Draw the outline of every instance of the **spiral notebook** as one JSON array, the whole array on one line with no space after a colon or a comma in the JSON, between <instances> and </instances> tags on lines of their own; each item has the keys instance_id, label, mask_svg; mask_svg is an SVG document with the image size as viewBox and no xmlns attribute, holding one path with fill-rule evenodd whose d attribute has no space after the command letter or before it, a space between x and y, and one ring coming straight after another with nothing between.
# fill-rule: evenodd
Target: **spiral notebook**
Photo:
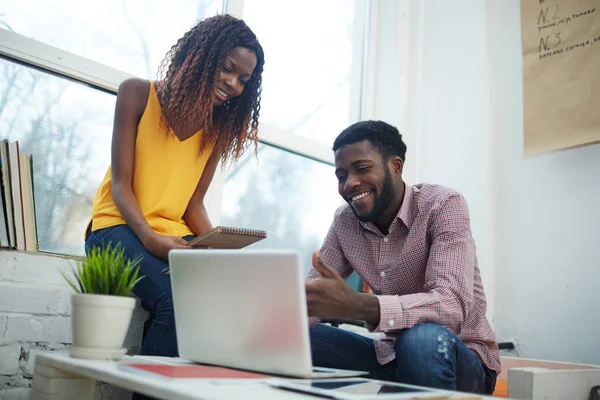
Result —
<instances>
[{"instance_id":1,"label":"spiral notebook","mask_svg":"<svg viewBox=\"0 0 600 400\"><path fill-rule=\"evenodd\" d=\"M265 231L259 230L240 228L217 226L208 232L189 241L188 244L193 247L209 247L215 249L240 249L266 238L267 235Z\"/></svg>"}]
</instances>

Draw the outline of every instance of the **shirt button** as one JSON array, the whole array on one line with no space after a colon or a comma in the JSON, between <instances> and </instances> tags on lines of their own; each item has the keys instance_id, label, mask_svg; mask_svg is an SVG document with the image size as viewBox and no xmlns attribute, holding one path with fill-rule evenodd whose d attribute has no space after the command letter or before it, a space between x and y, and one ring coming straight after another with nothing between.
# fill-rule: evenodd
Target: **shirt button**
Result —
<instances>
[{"instance_id":1,"label":"shirt button","mask_svg":"<svg viewBox=\"0 0 600 400\"><path fill-rule=\"evenodd\" d=\"M388 237L385 237L384 240L385 244L386 243L389 241Z\"/></svg>"},{"instance_id":2,"label":"shirt button","mask_svg":"<svg viewBox=\"0 0 600 400\"><path fill-rule=\"evenodd\" d=\"M389 325L393 327L394 326L394 322L396 322L392 319L389 320Z\"/></svg>"},{"instance_id":3,"label":"shirt button","mask_svg":"<svg viewBox=\"0 0 600 400\"><path fill-rule=\"evenodd\" d=\"M385 277L385 273L383 270L380 274L381 277Z\"/></svg>"}]
</instances>

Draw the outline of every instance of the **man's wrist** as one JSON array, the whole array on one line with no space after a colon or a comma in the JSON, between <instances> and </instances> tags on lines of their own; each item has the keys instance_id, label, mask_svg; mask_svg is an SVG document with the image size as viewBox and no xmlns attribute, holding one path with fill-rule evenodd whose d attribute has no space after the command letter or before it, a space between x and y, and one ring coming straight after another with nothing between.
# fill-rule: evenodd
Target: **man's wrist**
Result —
<instances>
[{"instance_id":1,"label":"man's wrist","mask_svg":"<svg viewBox=\"0 0 600 400\"><path fill-rule=\"evenodd\" d=\"M380 306L378 298L374 295L356 292L354 295L352 311L353 316L352 319L363 321L371 325L376 326L379 324L380 314Z\"/></svg>"}]
</instances>

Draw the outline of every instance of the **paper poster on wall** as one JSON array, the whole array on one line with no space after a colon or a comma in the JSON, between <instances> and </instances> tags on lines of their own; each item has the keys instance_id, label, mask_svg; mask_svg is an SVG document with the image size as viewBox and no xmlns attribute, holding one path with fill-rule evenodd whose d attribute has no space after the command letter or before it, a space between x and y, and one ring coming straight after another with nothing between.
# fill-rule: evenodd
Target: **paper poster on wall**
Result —
<instances>
[{"instance_id":1,"label":"paper poster on wall","mask_svg":"<svg viewBox=\"0 0 600 400\"><path fill-rule=\"evenodd\" d=\"M524 152L525 156L600 142L600 0L521 0L521 14L524 84Z\"/></svg>"}]
</instances>

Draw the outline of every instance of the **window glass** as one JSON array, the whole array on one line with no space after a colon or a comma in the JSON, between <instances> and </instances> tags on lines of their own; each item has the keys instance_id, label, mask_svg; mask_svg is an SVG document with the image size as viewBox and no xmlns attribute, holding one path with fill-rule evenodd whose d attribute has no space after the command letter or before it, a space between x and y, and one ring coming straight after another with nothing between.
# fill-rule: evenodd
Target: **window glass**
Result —
<instances>
[{"instance_id":1,"label":"window glass","mask_svg":"<svg viewBox=\"0 0 600 400\"><path fill-rule=\"evenodd\" d=\"M21 153L32 154L37 233L40 250L66 254L83 255L83 234L91 213L91 204L96 191L110 163L110 145L115 102L115 96L30 68L0 59L0 125L2 129L2 137L14 141L18 139Z\"/></svg>"},{"instance_id":2,"label":"window glass","mask_svg":"<svg viewBox=\"0 0 600 400\"><path fill-rule=\"evenodd\" d=\"M265 69L263 79L263 99L261 111L262 120L318 141L330 146L338 133L358 118L358 102L352 100L360 97L361 73L363 54L363 28L366 15L366 0L312 0L296 1L264 0L244 0L244 19L257 35L265 51Z\"/></svg>"},{"instance_id":3,"label":"window glass","mask_svg":"<svg viewBox=\"0 0 600 400\"><path fill-rule=\"evenodd\" d=\"M337 181L334 174L334 167L271 146L260 144L258 162L252 151L247 152L239 162L231 168L226 176L223 195L223 206L220 225L267 230L267 238L252 245L253 248L288 249L295 249L301 254L304 271L308 271L313 251L319 249L332 221L335 210L343 203L337 192Z\"/></svg>"},{"instance_id":4,"label":"window glass","mask_svg":"<svg viewBox=\"0 0 600 400\"><path fill-rule=\"evenodd\" d=\"M158 67L167 52L187 30L191 28L197 20L220 13L222 9L222 2L218 0L172 0L168 2L153 0L116 0L108 2L101 1L63 0L3 0L3 5L0 15L0 27L6 29L134 75L150 79L156 79Z\"/></svg>"}]
</instances>

